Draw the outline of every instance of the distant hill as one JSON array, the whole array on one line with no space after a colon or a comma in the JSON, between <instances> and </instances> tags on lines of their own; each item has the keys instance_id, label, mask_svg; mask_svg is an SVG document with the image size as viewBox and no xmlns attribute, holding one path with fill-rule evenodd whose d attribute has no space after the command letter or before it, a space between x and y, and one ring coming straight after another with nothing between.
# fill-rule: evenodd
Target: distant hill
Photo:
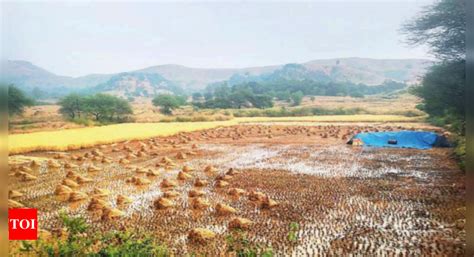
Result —
<instances>
[{"instance_id":1,"label":"distant hill","mask_svg":"<svg viewBox=\"0 0 474 257\"><path fill-rule=\"evenodd\" d=\"M341 58L337 59L314 60L305 63L243 68L237 69L218 69L192 68L179 65L159 65L129 72L114 74L94 74L78 77L60 76L25 61L7 61L2 64L2 70L1 74L4 82L16 84L28 93L42 91L50 96L55 97L76 91L83 91L95 92L101 90L119 95L148 94L165 91L170 92L177 92L182 89L190 92L203 89L209 84L229 80L232 84L241 81L251 81L270 80L280 78L295 80L310 79L320 81L349 81L355 83L363 83L369 85L378 85L388 80L410 83L416 82L430 64L428 60L412 59L393 59Z\"/></svg>"},{"instance_id":2,"label":"distant hill","mask_svg":"<svg viewBox=\"0 0 474 257\"><path fill-rule=\"evenodd\" d=\"M182 89L174 83L164 78L160 75L155 73L146 73L132 72L130 73L121 73L113 76L106 82L98 85L90 89L90 93L105 93L125 97L152 97L155 95L163 93L175 94L179 94L183 93Z\"/></svg>"}]
</instances>

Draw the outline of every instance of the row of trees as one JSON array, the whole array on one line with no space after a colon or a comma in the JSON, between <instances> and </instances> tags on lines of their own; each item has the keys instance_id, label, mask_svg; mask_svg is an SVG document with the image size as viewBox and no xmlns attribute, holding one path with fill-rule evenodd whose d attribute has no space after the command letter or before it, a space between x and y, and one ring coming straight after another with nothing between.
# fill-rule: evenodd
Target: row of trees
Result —
<instances>
[{"instance_id":1,"label":"row of trees","mask_svg":"<svg viewBox=\"0 0 474 257\"><path fill-rule=\"evenodd\" d=\"M9 115L18 115L23 113L25 108L25 107L30 106L34 104L34 100L28 97L19 89L15 86L13 85L9 85L8 88L8 109Z\"/></svg>"},{"instance_id":2,"label":"row of trees","mask_svg":"<svg viewBox=\"0 0 474 257\"><path fill-rule=\"evenodd\" d=\"M455 152L459 159L460 167L464 167L466 142L465 135L465 109L466 71L465 67L466 63L466 21L467 15L466 0L440 0L428 7L416 17L404 24L404 30L408 38L408 43L415 45L426 45L431 49L431 53L437 58L438 62L430 68L423 78L421 85L412 89L413 93L423 99L423 103L418 107L430 115L430 120L437 125L443 125L457 134L457 144Z\"/></svg>"},{"instance_id":3,"label":"row of trees","mask_svg":"<svg viewBox=\"0 0 474 257\"><path fill-rule=\"evenodd\" d=\"M91 117L97 121L122 122L130 119L129 115L133 114L132 108L128 101L115 96L104 94L98 94L86 96L75 94L70 94L60 100L58 104L61 106L60 113L70 119L82 118L89 119Z\"/></svg>"},{"instance_id":4,"label":"row of trees","mask_svg":"<svg viewBox=\"0 0 474 257\"><path fill-rule=\"evenodd\" d=\"M415 45L426 45L431 49L431 53L437 58L438 62L430 68L428 72L424 75L421 85L412 89L413 93L423 99L423 104L418 107L429 114L433 120L440 121L449 125L456 132L464 136L465 112L465 99L466 73L465 69L466 59L466 50L465 46L466 30L466 0L441 0L432 5L427 7L420 15L409 21L404 26L404 31L408 37L408 43Z\"/></svg>"},{"instance_id":5,"label":"row of trees","mask_svg":"<svg viewBox=\"0 0 474 257\"><path fill-rule=\"evenodd\" d=\"M198 93L193 94L193 100L196 106L204 108L241 108L245 107L266 108L273 106L273 99L283 100L288 102L295 106L300 105L304 95L309 95L314 96L318 95L327 96L344 96L361 97L368 95L392 92L406 88L406 84L393 81L387 81L380 85L376 86L370 86L363 84L356 84L348 82L320 82L312 80L279 80L265 83L250 82L229 86L226 82L214 84L207 87L204 94Z\"/></svg>"}]
</instances>

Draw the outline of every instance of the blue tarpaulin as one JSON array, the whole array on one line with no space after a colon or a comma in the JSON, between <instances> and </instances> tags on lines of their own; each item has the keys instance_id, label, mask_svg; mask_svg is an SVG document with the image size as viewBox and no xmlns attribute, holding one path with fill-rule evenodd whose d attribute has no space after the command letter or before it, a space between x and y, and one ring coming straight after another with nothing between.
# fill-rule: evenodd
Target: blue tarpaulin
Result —
<instances>
[{"instance_id":1,"label":"blue tarpaulin","mask_svg":"<svg viewBox=\"0 0 474 257\"><path fill-rule=\"evenodd\" d=\"M360 133L356 135L351 139L350 143L356 139L361 140L363 145L367 146L378 147L410 148L421 149L429 149L434 146L438 146L439 142L445 142L445 139L440 139L441 136L437 134L432 132L414 131L400 131L396 132L378 132Z\"/></svg>"}]
</instances>

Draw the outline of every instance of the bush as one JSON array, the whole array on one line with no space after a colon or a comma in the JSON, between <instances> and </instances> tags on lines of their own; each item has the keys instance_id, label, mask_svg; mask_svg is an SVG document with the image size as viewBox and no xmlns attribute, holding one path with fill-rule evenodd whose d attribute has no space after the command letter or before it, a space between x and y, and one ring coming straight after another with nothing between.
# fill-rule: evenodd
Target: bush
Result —
<instances>
[{"instance_id":1,"label":"bush","mask_svg":"<svg viewBox=\"0 0 474 257\"><path fill-rule=\"evenodd\" d=\"M129 231L114 231L104 234L94 233L83 217L71 217L61 212L60 217L65 230L65 237L53 235L51 239L41 238L34 242L26 241L21 241L20 251L19 255L36 256L131 256L169 256L168 248L158 243L152 236L147 234L139 236Z\"/></svg>"}]
</instances>

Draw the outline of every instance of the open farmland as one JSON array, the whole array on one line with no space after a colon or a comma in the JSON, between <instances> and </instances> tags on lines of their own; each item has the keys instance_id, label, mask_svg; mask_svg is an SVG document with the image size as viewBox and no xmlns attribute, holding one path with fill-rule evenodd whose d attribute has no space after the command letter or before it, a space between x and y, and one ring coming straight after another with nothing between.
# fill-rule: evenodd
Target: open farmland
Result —
<instances>
[{"instance_id":1,"label":"open farmland","mask_svg":"<svg viewBox=\"0 0 474 257\"><path fill-rule=\"evenodd\" d=\"M210 256L225 256L230 243L225 239L236 227L246 231L250 241L272 248L276 256L354 255L417 255L460 256L464 253L465 233L464 175L450 157L451 149L441 148L427 150L363 148L345 145L346 140L353 134L362 131L379 131L409 129L421 125L404 123L398 125L379 123L307 123L300 125L293 123L266 123L264 119L242 119L253 124L221 124L196 131L185 131L185 124L172 128L184 132L165 134L138 133L131 127L126 131L134 136L141 134L148 139L105 144L68 151L43 151L10 156L11 172L8 188L18 193L12 203L40 209L39 224L41 229L54 232L59 227L58 213L62 210L71 215L84 217L99 231L128 228L137 231L150 231L163 242L178 256L194 253ZM197 228L207 229L213 233L213 238L198 240L188 237L190 231ZM288 240L291 223L299 224L295 240ZM113 138L114 133L97 135L105 140ZM25 139L15 138L13 142L23 143Z\"/></svg>"},{"instance_id":2,"label":"open farmland","mask_svg":"<svg viewBox=\"0 0 474 257\"><path fill-rule=\"evenodd\" d=\"M129 123L104 126L51 131L46 131L9 135L9 152L12 154L35 151L46 150L69 150L92 146L105 143L112 143L129 140L150 138L156 136L166 136L175 134L181 132L187 132L224 126L230 126L242 123L269 122L412 122L417 121L421 118L415 117L408 117L392 115L330 115L326 116L294 117L256 117L236 118L226 121L200 122L180 122L158 123Z\"/></svg>"}]
</instances>

